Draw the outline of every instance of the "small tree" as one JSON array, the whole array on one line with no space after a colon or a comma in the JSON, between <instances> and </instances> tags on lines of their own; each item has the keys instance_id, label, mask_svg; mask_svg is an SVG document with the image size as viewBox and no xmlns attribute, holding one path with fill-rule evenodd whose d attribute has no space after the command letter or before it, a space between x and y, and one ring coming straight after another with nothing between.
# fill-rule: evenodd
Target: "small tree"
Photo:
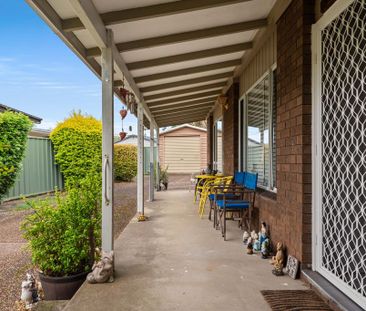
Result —
<instances>
[{"instance_id":1,"label":"small tree","mask_svg":"<svg viewBox=\"0 0 366 311\"><path fill-rule=\"evenodd\" d=\"M101 175L102 149L102 126L101 122L90 116L83 115L79 113L74 112L71 116L60 123L57 126L52 132L50 136L55 149L55 156L56 162L60 165L60 169L65 178L66 187L69 189L79 184L82 179L89 175L97 174Z\"/></svg>"},{"instance_id":2,"label":"small tree","mask_svg":"<svg viewBox=\"0 0 366 311\"><path fill-rule=\"evenodd\" d=\"M25 150L26 149L27 135L32 126L32 123L27 116L21 113L7 111L0 114L0 200L1 200L14 183L17 175L21 167L21 162L24 156Z\"/></svg>"},{"instance_id":3,"label":"small tree","mask_svg":"<svg viewBox=\"0 0 366 311\"><path fill-rule=\"evenodd\" d=\"M137 174L137 147L133 145L127 144L121 145L115 145L114 150L114 169L115 179L119 181L131 181Z\"/></svg>"}]
</instances>

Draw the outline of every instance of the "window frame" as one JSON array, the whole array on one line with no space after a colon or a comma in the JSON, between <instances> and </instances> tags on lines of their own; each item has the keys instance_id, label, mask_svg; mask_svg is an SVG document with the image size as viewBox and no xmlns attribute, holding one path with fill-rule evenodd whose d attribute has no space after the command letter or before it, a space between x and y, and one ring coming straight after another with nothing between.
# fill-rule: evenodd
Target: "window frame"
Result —
<instances>
[{"instance_id":1,"label":"window frame","mask_svg":"<svg viewBox=\"0 0 366 311\"><path fill-rule=\"evenodd\" d=\"M221 122L221 140L222 138L223 139L223 118L221 117L217 119L216 119L214 123L213 130L213 147L212 149L213 153L212 157L213 161L213 170L217 170L219 173L218 166L218 128L217 123L220 122ZM220 173L224 172L223 171L223 147L223 140L222 140L221 144L221 153L222 157L221 162L221 169Z\"/></svg>"},{"instance_id":2,"label":"window frame","mask_svg":"<svg viewBox=\"0 0 366 311\"><path fill-rule=\"evenodd\" d=\"M274 94L273 93L274 73L277 67L275 63L271 68L254 83L244 94L239 100L239 111L238 115L239 119L239 142L238 146L239 150L238 154L239 158L238 164L240 171L246 171L247 169L248 135L247 131L248 117L248 96L251 91L261 82L268 76L269 82L269 127L269 150L272 152L269 152L269 186L258 185L258 188L260 188L270 192L277 193L277 184L275 187L273 172L274 165L273 160L273 114Z\"/></svg>"}]
</instances>

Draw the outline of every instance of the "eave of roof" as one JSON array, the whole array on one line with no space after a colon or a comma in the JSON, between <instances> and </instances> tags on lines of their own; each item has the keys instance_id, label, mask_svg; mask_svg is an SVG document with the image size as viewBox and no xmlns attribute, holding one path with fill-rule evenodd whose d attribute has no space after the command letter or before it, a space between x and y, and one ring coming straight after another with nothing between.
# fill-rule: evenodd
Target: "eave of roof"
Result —
<instances>
[{"instance_id":1,"label":"eave of roof","mask_svg":"<svg viewBox=\"0 0 366 311\"><path fill-rule=\"evenodd\" d=\"M7 111L11 111L21 113L29 117L31 121L35 123L40 124L42 120L43 119L36 116L26 113L23 111L10 107L0 103L0 112Z\"/></svg>"}]
</instances>

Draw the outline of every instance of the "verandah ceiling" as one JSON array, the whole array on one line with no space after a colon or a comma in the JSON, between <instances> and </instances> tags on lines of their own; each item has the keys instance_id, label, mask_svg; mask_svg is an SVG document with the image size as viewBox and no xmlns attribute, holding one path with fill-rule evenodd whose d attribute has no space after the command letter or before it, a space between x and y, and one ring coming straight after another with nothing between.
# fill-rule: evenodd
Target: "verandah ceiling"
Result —
<instances>
[{"instance_id":1,"label":"verandah ceiling","mask_svg":"<svg viewBox=\"0 0 366 311\"><path fill-rule=\"evenodd\" d=\"M145 0L93 0L90 8L90 0L27 0L56 31L60 36L96 74L100 76L100 51L96 37L89 25L84 26L85 14L89 15L90 20L100 20L102 26L113 30L115 44L129 74L129 84L141 102L146 104L148 112L160 127L205 119L210 110L233 74L234 68L240 64L244 53L252 47L252 40L259 29L267 25L267 17L276 0L185 0L181 1ZM116 69L116 87L121 85L122 74ZM90 15L93 11L101 17L96 18Z\"/></svg>"}]
</instances>

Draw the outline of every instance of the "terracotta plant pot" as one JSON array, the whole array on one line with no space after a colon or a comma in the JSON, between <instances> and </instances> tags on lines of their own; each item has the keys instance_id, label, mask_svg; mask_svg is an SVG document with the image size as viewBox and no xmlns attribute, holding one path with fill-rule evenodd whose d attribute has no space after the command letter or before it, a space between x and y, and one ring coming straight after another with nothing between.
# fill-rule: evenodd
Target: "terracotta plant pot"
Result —
<instances>
[{"instance_id":1,"label":"terracotta plant pot","mask_svg":"<svg viewBox=\"0 0 366 311\"><path fill-rule=\"evenodd\" d=\"M39 273L40 280L45 296L45 300L70 300L86 279L88 272L84 272L82 273L70 276L60 277L52 277L44 275L43 273Z\"/></svg>"},{"instance_id":2,"label":"terracotta plant pot","mask_svg":"<svg viewBox=\"0 0 366 311\"><path fill-rule=\"evenodd\" d=\"M127 113L127 109L121 109L120 112L120 114L123 120L125 117L126 117L128 112Z\"/></svg>"},{"instance_id":3,"label":"terracotta plant pot","mask_svg":"<svg viewBox=\"0 0 366 311\"><path fill-rule=\"evenodd\" d=\"M120 132L119 135L121 140L122 140L126 137L127 133L125 132Z\"/></svg>"}]
</instances>

